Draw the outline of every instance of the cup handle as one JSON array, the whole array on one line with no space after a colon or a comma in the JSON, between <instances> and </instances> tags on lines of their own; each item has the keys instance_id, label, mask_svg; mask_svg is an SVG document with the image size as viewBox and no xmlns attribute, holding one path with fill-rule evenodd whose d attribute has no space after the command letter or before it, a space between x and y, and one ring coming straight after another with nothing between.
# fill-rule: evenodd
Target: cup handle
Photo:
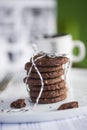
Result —
<instances>
[{"instance_id":1,"label":"cup handle","mask_svg":"<svg viewBox=\"0 0 87 130\"><path fill-rule=\"evenodd\" d=\"M83 42L79 40L74 40L73 43L74 41L73 48L76 47L79 49L79 54L77 56L73 55L72 57L72 61L75 62L79 62L83 60L86 54L86 50L85 46Z\"/></svg>"}]
</instances>

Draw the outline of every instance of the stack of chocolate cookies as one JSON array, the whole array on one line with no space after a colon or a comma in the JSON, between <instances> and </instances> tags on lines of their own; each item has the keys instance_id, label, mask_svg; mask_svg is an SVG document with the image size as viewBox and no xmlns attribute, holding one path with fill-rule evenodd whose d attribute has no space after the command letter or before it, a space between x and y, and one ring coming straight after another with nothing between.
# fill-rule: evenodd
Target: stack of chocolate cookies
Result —
<instances>
[{"instance_id":1,"label":"stack of chocolate cookies","mask_svg":"<svg viewBox=\"0 0 87 130\"><path fill-rule=\"evenodd\" d=\"M40 96L38 102L39 103L43 104L50 103L54 103L63 100L67 97L67 93L66 82L64 79L64 74L65 69L64 69L63 65L67 63L70 60L65 56L59 56L48 54L43 53L39 53L30 59L30 62L27 62L25 65L25 70L27 71L27 75L24 79L24 81L28 86L30 90L29 92L31 100L31 101L35 103L38 97L39 96ZM41 90L42 88L42 92L41 95L39 95Z\"/></svg>"}]
</instances>

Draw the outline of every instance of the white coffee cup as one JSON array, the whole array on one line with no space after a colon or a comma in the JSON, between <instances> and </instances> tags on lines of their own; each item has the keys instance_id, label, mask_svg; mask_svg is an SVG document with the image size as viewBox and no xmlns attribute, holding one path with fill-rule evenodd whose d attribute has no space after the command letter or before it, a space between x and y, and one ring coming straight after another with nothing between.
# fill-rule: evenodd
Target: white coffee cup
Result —
<instances>
[{"instance_id":1,"label":"white coffee cup","mask_svg":"<svg viewBox=\"0 0 87 130\"><path fill-rule=\"evenodd\" d=\"M86 50L85 46L83 42L79 40L74 40L72 39L72 35L68 34L56 34L58 35L53 35L47 36L43 39L42 39L37 42L38 50L41 51L48 52L46 53L54 52L58 54L65 54L70 58L71 64L74 62L79 62L83 60L86 54ZM76 46L77 47L79 51L79 54L77 56L73 54L73 50Z\"/></svg>"}]
</instances>

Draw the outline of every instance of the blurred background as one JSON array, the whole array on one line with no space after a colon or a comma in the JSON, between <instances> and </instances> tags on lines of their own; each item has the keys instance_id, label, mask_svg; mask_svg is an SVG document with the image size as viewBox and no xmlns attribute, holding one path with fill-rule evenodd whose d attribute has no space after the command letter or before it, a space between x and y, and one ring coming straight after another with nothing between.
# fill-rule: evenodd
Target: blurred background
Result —
<instances>
[{"instance_id":1,"label":"blurred background","mask_svg":"<svg viewBox=\"0 0 87 130\"><path fill-rule=\"evenodd\" d=\"M64 32L71 33L73 37L73 39L78 39L84 42L84 43L86 47L86 51L87 49L87 35L86 37L87 31L87 14L86 16L87 8L86 6L87 2L86 0L79 0L81 1L77 0L76 1L70 0L57 0L58 5L57 8L57 31L60 32ZM82 62L76 63L73 64L73 67L87 68L87 54L86 55L86 56L84 60ZM78 54L78 50L76 48L74 51L75 54ZM85 52L87 53L87 51Z\"/></svg>"},{"instance_id":2,"label":"blurred background","mask_svg":"<svg viewBox=\"0 0 87 130\"><path fill-rule=\"evenodd\" d=\"M29 60L33 53L32 44L37 42L39 36L42 36L46 34L63 33L68 33L72 34L73 39L78 39L84 42L87 50L87 40L86 31L87 33L86 26L87 21L86 12L87 10L86 5L87 1L85 0L75 0L77 1L69 0L0 0L0 73L2 73L2 77L6 72L15 72L20 70L24 68L24 64ZM82 62L78 63L73 63L73 67L86 68L87 68L87 57L85 57L85 58ZM78 50L79 49L75 48L73 53L77 55L78 55Z\"/></svg>"}]
</instances>

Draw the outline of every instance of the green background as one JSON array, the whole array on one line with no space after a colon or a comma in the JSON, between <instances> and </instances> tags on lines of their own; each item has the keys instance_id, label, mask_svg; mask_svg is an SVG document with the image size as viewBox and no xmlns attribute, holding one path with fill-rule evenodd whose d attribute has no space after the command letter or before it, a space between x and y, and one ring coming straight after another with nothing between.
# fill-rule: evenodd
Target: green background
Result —
<instances>
[{"instance_id":1,"label":"green background","mask_svg":"<svg viewBox=\"0 0 87 130\"><path fill-rule=\"evenodd\" d=\"M84 42L85 46L86 46L86 50L87 50L87 0L57 0L57 29L59 33L68 33L72 34L74 40L75 38L75 40L78 39ZM73 63L73 67L86 68L87 68L87 52L86 52L86 56L84 60L78 63ZM78 52L78 51L76 48L74 51L74 54L77 54Z\"/></svg>"}]
</instances>

